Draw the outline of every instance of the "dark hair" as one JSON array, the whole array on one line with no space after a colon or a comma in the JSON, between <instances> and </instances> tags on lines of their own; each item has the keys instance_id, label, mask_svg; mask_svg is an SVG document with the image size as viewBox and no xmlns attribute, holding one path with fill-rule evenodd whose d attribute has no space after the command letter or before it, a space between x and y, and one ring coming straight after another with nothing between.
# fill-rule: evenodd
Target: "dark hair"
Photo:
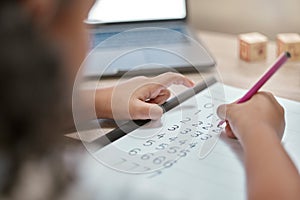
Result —
<instances>
[{"instance_id":1,"label":"dark hair","mask_svg":"<svg viewBox=\"0 0 300 200\"><path fill-rule=\"evenodd\" d=\"M62 66L57 52L55 48L49 44L45 40L22 10L16 0L7 0L0 3L0 86L1 95L0 100L0 159L5 160L6 165L5 170L5 176L1 176L0 187L0 195L9 195L23 165L30 160L39 160L52 157L58 149L62 136L60 132L62 128L60 119L64 105L62 96L64 88Z\"/></svg>"}]
</instances>

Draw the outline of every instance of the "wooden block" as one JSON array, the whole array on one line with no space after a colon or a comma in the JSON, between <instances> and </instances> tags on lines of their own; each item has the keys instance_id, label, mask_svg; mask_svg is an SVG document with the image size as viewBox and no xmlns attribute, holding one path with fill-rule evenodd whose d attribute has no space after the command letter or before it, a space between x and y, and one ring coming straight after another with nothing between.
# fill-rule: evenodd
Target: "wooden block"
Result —
<instances>
[{"instance_id":1,"label":"wooden block","mask_svg":"<svg viewBox=\"0 0 300 200\"><path fill-rule=\"evenodd\" d=\"M283 51L287 51L290 52L291 56L290 60L293 61L300 61L300 35L296 33L285 33L281 34L278 34L277 37L277 54L280 55Z\"/></svg>"},{"instance_id":2,"label":"wooden block","mask_svg":"<svg viewBox=\"0 0 300 200\"><path fill-rule=\"evenodd\" d=\"M239 45L240 49L239 50L240 58L244 60L249 62L254 61L266 60L267 50L267 46L268 38L265 36L259 33L255 32L252 33L242 34L239 35Z\"/></svg>"}]
</instances>

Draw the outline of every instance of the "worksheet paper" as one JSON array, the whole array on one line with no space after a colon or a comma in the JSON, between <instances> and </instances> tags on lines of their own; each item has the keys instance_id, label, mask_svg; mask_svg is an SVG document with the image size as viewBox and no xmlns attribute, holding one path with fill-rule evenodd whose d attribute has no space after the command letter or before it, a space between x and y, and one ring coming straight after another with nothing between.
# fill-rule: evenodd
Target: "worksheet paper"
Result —
<instances>
[{"instance_id":1,"label":"worksheet paper","mask_svg":"<svg viewBox=\"0 0 300 200\"><path fill-rule=\"evenodd\" d=\"M111 199L118 199L118 195L122 196L124 191L129 199L184 199L246 199L245 175L243 161L243 151L238 141L226 137L217 126L220 121L216 115L216 109L220 104L232 102L241 97L247 91L217 83L166 113L160 121L150 123L134 131L114 142L91 154L94 158L92 162L84 162L81 175L83 180L94 177L92 182L88 184L92 194L98 197L103 197L104 193ZM299 170L300 164L300 133L298 126L300 119L300 103L280 98L276 98L285 109L286 127L283 142L285 148ZM256 142L260 142L258 137Z\"/></svg>"}]
</instances>

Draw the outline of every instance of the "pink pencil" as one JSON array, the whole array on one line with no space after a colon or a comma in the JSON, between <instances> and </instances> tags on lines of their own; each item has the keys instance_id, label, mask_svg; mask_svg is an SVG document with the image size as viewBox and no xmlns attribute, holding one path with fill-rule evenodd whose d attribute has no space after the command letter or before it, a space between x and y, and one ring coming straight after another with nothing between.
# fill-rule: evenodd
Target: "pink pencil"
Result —
<instances>
[{"instance_id":1,"label":"pink pencil","mask_svg":"<svg viewBox=\"0 0 300 200\"><path fill-rule=\"evenodd\" d=\"M248 101L253 95L257 93L260 88L265 84L280 67L288 60L291 56L289 52L283 52L274 63L270 68L258 81L242 98L237 101L237 103L242 103ZM220 126L226 121L223 120L217 125Z\"/></svg>"}]
</instances>

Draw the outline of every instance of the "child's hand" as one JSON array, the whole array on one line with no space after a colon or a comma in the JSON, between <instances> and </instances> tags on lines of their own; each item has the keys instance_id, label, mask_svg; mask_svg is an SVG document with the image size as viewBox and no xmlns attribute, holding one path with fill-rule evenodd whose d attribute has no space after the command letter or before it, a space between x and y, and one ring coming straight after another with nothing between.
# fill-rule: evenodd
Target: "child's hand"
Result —
<instances>
[{"instance_id":1,"label":"child's hand","mask_svg":"<svg viewBox=\"0 0 300 200\"><path fill-rule=\"evenodd\" d=\"M97 92L96 97L96 109L98 117L104 118L125 119L159 119L163 113L163 109L159 105L163 104L170 96L170 92L167 88L172 84L183 85L187 87L191 87L194 86L194 82L184 76L180 74L174 73L169 72L152 78L142 77L142 76L133 78L127 81L121 83L111 88L101 89Z\"/></svg>"},{"instance_id":2,"label":"child's hand","mask_svg":"<svg viewBox=\"0 0 300 200\"><path fill-rule=\"evenodd\" d=\"M237 137L242 143L246 140L245 138L249 136L258 137L260 136L258 134L262 132L261 129L272 130L271 132L276 133L281 140L284 130L285 126L284 115L284 110L281 106L276 100L272 94L264 92L260 92L255 95L248 101L244 103L239 104L231 103L233 104L223 105L219 106L217 113L220 118L226 120L227 124L225 130L226 134L230 137L233 138Z\"/></svg>"}]
</instances>

